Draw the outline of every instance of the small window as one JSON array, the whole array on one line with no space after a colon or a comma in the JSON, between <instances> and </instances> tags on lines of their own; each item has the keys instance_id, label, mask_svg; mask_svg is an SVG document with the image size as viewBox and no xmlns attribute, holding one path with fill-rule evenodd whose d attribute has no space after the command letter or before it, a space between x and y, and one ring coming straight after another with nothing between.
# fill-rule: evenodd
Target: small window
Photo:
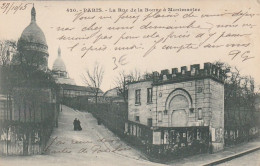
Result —
<instances>
[{"instance_id":1,"label":"small window","mask_svg":"<svg viewBox=\"0 0 260 166\"><path fill-rule=\"evenodd\" d=\"M203 91L202 87L198 87L197 89L197 93L202 93L202 89Z\"/></svg>"},{"instance_id":2,"label":"small window","mask_svg":"<svg viewBox=\"0 0 260 166\"><path fill-rule=\"evenodd\" d=\"M139 89L135 91L135 104L141 104L140 100L141 96L141 90Z\"/></svg>"},{"instance_id":3,"label":"small window","mask_svg":"<svg viewBox=\"0 0 260 166\"><path fill-rule=\"evenodd\" d=\"M158 114L158 122L162 122L163 116L162 111L159 111Z\"/></svg>"},{"instance_id":4,"label":"small window","mask_svg":"<svg viewBox=\"0 0 260 166\"><path fill-rule=\"evenodd\" d=\"M189 111L190 109L190 114L193 114L194 112L194 108L190 108Z\"/></svg>"},{"instance_id":5,"label":"small window","mask_svg":"<svg viewBox=\"0 0 260 166\"><path fill-rule=\"evenodd\" d=\"M202 109L200 108L198 108L198 119L201 120L202 120L203 116L202 113Z\"/></svg>"},{"instance_id":6,"label":"small window","mask_svg":"<svg viewBox=\"0 0 260 166\"><path fill-rule=\"evenodd\" d=\"M147 121L149 127L152 127L152 118L148 118Z\"/></svg>"},{"instance_id":7,"label":"small window","mask_svg":"<svg viewBox=\"0 0 260 166\"><path fill-rule=\"evenodd\" d=\"M147 88L147 103L152 103L152 88Z\"/></svg>"},{"instance_id":8,"label":"small window","mask_svg":"<svg viewBox=\"0 0 260 166\"><path fill-rule=\"evenodd\" d=\"M168 110L164 110L164 115L167 115L168 114Z\"/></svg>"},{"instance_id":9,"label":"small window","mask_svg":"<svg viewBox=\"0 0 260 166\"><path fill-rule=\"evenodd\" d=\"M135 121L139 122L140 120L139 116L135 116Z\"/></svg>"}]
</instances>

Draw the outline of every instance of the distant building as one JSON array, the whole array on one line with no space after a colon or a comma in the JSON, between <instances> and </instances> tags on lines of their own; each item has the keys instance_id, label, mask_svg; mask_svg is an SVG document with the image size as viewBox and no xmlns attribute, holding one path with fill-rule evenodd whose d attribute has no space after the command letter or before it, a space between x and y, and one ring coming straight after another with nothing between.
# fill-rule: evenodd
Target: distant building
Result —
<instances>
[{"instance_id":1,"label":"distant building","mask_svg":"<svg viewBox=\"0 0 260 166\"><path fill-rule=\"evenodd\" d=\"M124 102L124 98L123 98L121 94L120 96L120 93L117 87L112 89L111 89L107 91L103 94L104 98L106 98L108 100L115 102Z\"/></svg>"},{"instance_id":2,"label":"distant building","mask_svg":"<svg viewBox=\"0 0 260 166\"><path fill-rule=\"evenodd\" d=\"M61 87L61 91L60 92L63 97L69 97L86 96L91 96L95 95L93 93L93 89L90 87L82 86L67 84L61 84L60 87ZM103 96L103 91L102 93L101 89L98 95L99 96Z\"/></svg>"},{"instance_id":3,"label":"distant building","mask_svg":"<svg viewBox=\"0 0 260 166\"><path fill-rule=\"evenodd\" d=\"M75 81L73 79L69 78L68 71L67 73L66 67L62 58L61 57L61 50L59 46L58 51L58 56L54 62L52 69L52 73L58 84L64 84L75 85Z\"/></svg>"},{"instance_id":4,"label":"distant building","mask_svg":"<svg viewBox=\"0 0 260 166\"><path fill-rule=\"evenodd\" d=\"M214 152L224 148L224 138L223 134L224 130L224 94L223 75L221 69L209 63L205 63L203 69L200 69L200 65L191 65L189 72L186 66L182 67L179 73L177 68L173 68L171 73L167 70L162 70L160 74L156 72L142 80L134 82L130 82L128 85L128 122L126 125L126 133L130 136L153 145L158 146L159 150L158 153L170 147L166 145L177 144L180 148L183 146L187 146L196 140L202 142L212 142Z\"/></svg>"},{"instance_id":5,"label":"distant building","mask_svg":"<svg viewBox=\"0 0 260 166\"><path fill-rule=\"evenodd\" d=\"M120 92L119 92L118 88L115 88L107 90L104 94L104 97L119 97L120 96Z\"/></svg>"},{"instance_id":6,"label":"distant building","mask_svg":"<svg viewBox=\"0 0 260 166\"><path fill-rule=\"evenodd\" d=\"M66 66L63 60L61 54L61 50L59 46L58 51L58 56L54 62L53 65L52 70L52 74L55 79L56 83L59 84L60 88L60 96L62 96L62 98L69 98L87 96L91 97L94 96L94 90L92 87L80 86L76 85L74 80L71 78L70 78L66 68ZM103 93L100 89L98 96L102 96L103 94Z\"/></svg>"}]
</instances>

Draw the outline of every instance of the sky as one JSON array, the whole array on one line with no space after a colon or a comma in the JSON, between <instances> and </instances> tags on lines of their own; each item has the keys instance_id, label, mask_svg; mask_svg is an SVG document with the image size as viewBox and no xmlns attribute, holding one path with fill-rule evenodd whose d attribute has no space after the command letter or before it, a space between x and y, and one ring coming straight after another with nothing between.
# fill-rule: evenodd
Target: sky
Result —
<instances>
[{"instance_id":1,"label":"sky","mask_svg":"<svg viewBox=\"0 0 260 166\"><path fill-rule=\"evenodd\" d=\"M199 50L195 52L189 50L177 55L175 52L163 52L156 50L144 58L134 52L130 51L127 55L127 65L118 66L117 70L113 70L115 66L113 57L117 57L117 61L121 55L109 50L103 53L90 53L82 59L81 56L82 52L77 51L71 52L68 48L72 44L69 42L62 42L56 39L62 34L56 31L55 27L66 25L71 25L71 21L74 17L72 14L65 11L69 8L75 8L77 9L81 7L94 8L103 7L108 8L116 6L110 2L76 2L67 1L51 2L50 1L46 2L41 1L39 2L33 2L36 10L36 18L38 26L43 30L48 46L49 57L48 62L49 69L51 69L55 59L57 58L59 46L61 49L61 54L70 77L74 79L77 85L84 85L81 76L87 68L91 69L96 61L104 67L105 73L101 89L105 91L115 86L115 79L120 71L131 71L136 69L145 72L159 71L164 69L179 68L182 66L189 66L192 64L200 64L202 69L204 62L213 62L219 60L226 62L233 66L237 66L243 75L250 75L254 77L257 85L260 85L260 78L259 74L260 68L259 64L260 60L259 53L260 37L259 26L256 27L254 37L250 38L252 42L253 48L250 53L256 58L241 63L241 59L237 58L233 60L227 55L226 50ZM31 19L30 16L32 5L32 1L17 1L14 5L27 4L26 10L20 10L16 12L10 11L6 15L2 7L0 14L0 40L12 39L17 41L23 31L29 24ZM177 7L185 7L189 6L194 7L201 7L204 11L224 10L223 8L235 7L240 8L241 4L230 3L216 6L216 4L203 1L205 6L194 3L183 2L177 1L181 5L171 4ZM133 6L139 7L148 6L151 8L156 8L162 6L169 6L166 2L158 4L145 2L136 2ZM117 7L131 8L129 3L118 2ZM102 25L107 24L104 20L103 22L98 22ZM248 8L246 3L242 8ZM259 9L259 5L258 3L255 9ZM92 43L83 43L87 45ZM4 5L3 1L0 5ZM82 25L82 22L77 23ZM146 3L144 5L140 3Z\"/></svg>"}]
</instances>

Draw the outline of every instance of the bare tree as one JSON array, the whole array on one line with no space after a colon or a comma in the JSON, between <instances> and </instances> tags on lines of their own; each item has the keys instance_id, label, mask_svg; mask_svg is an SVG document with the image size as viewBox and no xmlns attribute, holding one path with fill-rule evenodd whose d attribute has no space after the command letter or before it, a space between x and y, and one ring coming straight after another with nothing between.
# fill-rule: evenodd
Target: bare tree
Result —
<instances>
[{"instance_id":1,"label":"bare tree","mask_svg":"<svg viewBox=\"0 0 260 166\"><path fill-rule=\"evenodd\" d=\"M104 74L104 70L102 66L98 63L96 62L94 65L93 71L91 71L88 69L86 69L85 73L82 74L82 79L85 84L90 88L95 97L95 103L97 106L98 96L100 92L100 87L102 83Z\"/></svg>"},{"instance_id":2,"label":"bare tree","mask_svg":"<svg viewBox=\"0 0 260 166\"><path fill-rule=\"evenodd\" d=\"M10 62L11 58L11 53L15 52L16 50L16 42L11 40L1 40L0 43L0 65L4 66L8 64Z\"/></svg>"},{"instance_id":3,"label":"bare tree","mask_svg":"<svg viewBox=\"0 0 260 166\"><path fill-rule=\"evenodd\" d=\"M127 89L126 80L127 76L125 72L126 71L121 71L117 74L119 75L114 79L114 84L116 87L117 91L118 91L120 96L123 97L125 104L127 101L127 92L128 94Z\"/></svg>"},{"instance_id":4,"label":"bare tree","mask_svg":"<svg viewBox=\"0 0 260 166\"><path fill-rule=\"evenodd\" d=\"M136 70L130 71L130 72L127 77L128 77L128 81L132 82L141 80L142 78L142 74L139 70L135 69Z\"/></svg>"},{"instance_id":5,"label":"bare tree","mask_svg":"<svg viewBox=\"0 0 260 166\"><path fill-rule=\"evenodd\" d=\"M118 75L114 80L114 84L116 87L121 97L122 96L123 98L125 103L127 102L128 96L128 92L127 83L129 82L133 82L138 81L142 79L142 75L140 71L136 69L134 70L133 70L128 73L127 73L124 71L119 71Z\"/></svg>"},{"instance_id":6,"label":"bare tree","mask_svg":"<svg viewBox=\"0 0 260 166\"><path fill-rule=\"evenodd\" d=\"M255 114L254 116L255 109L254 105L256 96L255 89L255 84L254 79L250 76L242 76L240 71L235 67L232 67L225 63L219 61L214 64L221 68L226 77L224 81L225 93L224 92L225 98L225 126L228 127L237 127L237 129L241 129L245 127L251 127L255 126Z\"/></svg>"},{"instance_id":7,"label":"bare tree","mask_svg":"<svg viewBox=\"0 0 260 166\"><path fill-rule=\"evenodd\" d=\"M10 114L6 118L11 119L12 117L11 97L11 87L12 89L11 82L12 84L10 77L11 79L11 71L10 67L11 63L11 54L15 53L16 51L16 42L11 40L1 40L0 43L0 93L6 94L6 108L7 116L9 112Z\"/></svg>"}]
</instances>

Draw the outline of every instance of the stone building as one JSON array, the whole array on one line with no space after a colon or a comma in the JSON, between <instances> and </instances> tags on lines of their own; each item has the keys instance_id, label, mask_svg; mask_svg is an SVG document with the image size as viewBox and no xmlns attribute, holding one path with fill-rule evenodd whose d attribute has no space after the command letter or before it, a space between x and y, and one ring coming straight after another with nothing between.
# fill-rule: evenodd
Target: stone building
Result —
<instances>
[{"instance_id":1,"label":"stone building","mask_svg":"<svg viewBox=\"0 0 260 166\"><path fill-rule=\"evenodd\" d=\"M120 93L117 87L116 88L110 89L106 91L103 95L103 97L107 99L108 101L112 101L117 103L122 102L123 104L124 100L124 99Z\"/></svg>"},{"instance_id":2,"label":"stone building","mask_svg":"<svg viewBox=\"0 0 260 166\"><path fill-rule=\"evenodd\" d=\"M82 86L66 84L61 84L60 87L60 95L64 98L72 98L83 97L87 97L89 101L94 102L94 95L95 95L93 91L95 90L91 87ZM99 89L98 98L102 98L103 96L103 91Z\"/></svg>"},{"instance_id":3,"label":"stone building","mask_svg":"<svg viewBox=\"0 0 260 166\"><path fill-rule=\"evenodd\" d=\"M162 70L160 74L157 72L147 76L142 80L134 82L130 82L128 85L128 122L126 125L126 132L130 137L137 138L136 140L141 140L142 143L147 142L153 146L158 145L159 153L165 149L169 148L168 144L177 144L179 147L191 145L195 140L201 143L204 141L207 147L211 146L215 152L223 149L224 143L223 133L224 127L224 87L223 83L224 77L221 70L210 63L204 63L204 68L200 70L200 64L190 65L190 71L188 71L186 66L181 67L181 71L179 73L177 68L173 68L171 73L167 70Z\"/></svg>"},{"instance_id":4,"label":"stone building","mask_svg":"<svg viewBox=\"0 0 260 166\"><path fill-rule=\"evenodd\" d=\"M69 75L66 69L66 66L61 56L61 50L59 46L58 51L58 56L54 62L53 65L52 69L52 73L58 84L64 84L75 85L75 81L69 77Z\"/></svg>"},{"instance_id":5,"label":"stone building","mask_svg":"<svg viewBox=\"0 0 260 166\"><path fill-rule=\"evenodd\" d=\"M92 87L80 86L75 83L74 79L70 78L64 62L61 55L61 50L59 46L58 51L58 56L54 62L53 65L52 70L52 74L55 79L55 82L60 85L60 90L59 92L61 97L64 98L70 98L86 96L93 96L94 94L94 90ZM97 95L102 97L103 93L100 89L100 93Z\"/></svg>"},{"instance_id":6,"label":"stone building","mask_svg":"<svg viewBox=\"0 0 260 166\"><path fill-rule=\"evenodd\" d=\"M19 59L23 62L32 66L35 66L45 71L47 71L48 67L47 68L49 54L48 53L48 47L45 36L43 32L36 22L36 11L34 7L31 10L31 21L29 25L24 29L18 41L17 47L19 54Z\"/></svg>"}]
</instances>

